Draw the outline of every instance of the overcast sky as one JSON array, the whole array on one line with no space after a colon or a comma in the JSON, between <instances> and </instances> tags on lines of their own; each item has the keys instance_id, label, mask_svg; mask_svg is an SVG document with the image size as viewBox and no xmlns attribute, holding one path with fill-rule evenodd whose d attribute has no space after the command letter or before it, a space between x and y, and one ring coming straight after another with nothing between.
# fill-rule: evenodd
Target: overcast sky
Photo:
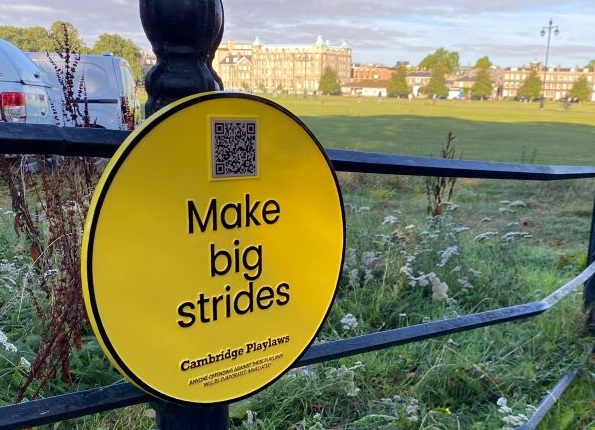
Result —
<instances>
[{"instance_id":1,"label":"overcast sky","mask_svg":"<svg viewBox=\"0 0 595 430\"><path fill-rule=\"evenodd\" d=\"M558 37L552 34L549 64L569 67L577 65L582 66L595 58L595 0L453 0L449 2L442 0L260 0L256 1L236 0L223 0L226 16L224 42L230 39L243 42L253 41L257 35L263 43L286 43L313 44L319 34L334 45L340 45L345 39L353 49L353 61L359 63L378 63L392 66L398 61L408 61L414 65L440 47L460 53L461 65L473 65L478 58L487 55L494 64L502 67L528 64L534 60L544 62L548 36L540 37L541 28L547 27L551 17L560 30ZM76 26L87 45L92 45L100 33L117 33L146 49L150 47L141 26L137 0L22 0L18 2L3 0L0 9L0 24L19 26L42 26L48 28L55 20L65 20Z\"/></svg>"}]
</instances>

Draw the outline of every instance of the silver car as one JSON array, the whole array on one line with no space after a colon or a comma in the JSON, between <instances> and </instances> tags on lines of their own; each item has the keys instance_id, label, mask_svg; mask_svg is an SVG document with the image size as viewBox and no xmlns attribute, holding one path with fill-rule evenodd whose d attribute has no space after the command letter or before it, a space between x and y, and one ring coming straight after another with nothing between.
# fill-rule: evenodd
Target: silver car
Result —
<instances>
[{"instance_id":1,"label":"silver car","mask_svg":"<svg viewBox=\"0 0 595 430\"><path fill-rule=\"evenodd\" d=\"M36 64L19 49L7 41L0 39L0 121L15 123L53 124L54 121L49 102L48 92L51 87Z\"/></svg>"},{"instance_id":2,"label":"silver car","mask_svg":"<svg viewBox=\"0 0 595 430\"><path fill-rule=\"evenodd\" d=\"M121 130L132 129L136 123L140 112L134 79L128 63L125 59L111 55L99 55L81 54L78 59L74 75L73 89L76 93L81 87L81 80L84 84L84 93L75 97L81 111L83 111L83 105L86 101L91 124L96 127ZM64 111L63 105L64 101L63 91L57 76L57 69L64 73L66 67L64 57L57 53L29 52L27 54L45 73L46 79L52 84L51 103L54 109L60 114ZM59 125L70 126L75 125L63 114L59 119Z\"/></svg>"}]
</instances>

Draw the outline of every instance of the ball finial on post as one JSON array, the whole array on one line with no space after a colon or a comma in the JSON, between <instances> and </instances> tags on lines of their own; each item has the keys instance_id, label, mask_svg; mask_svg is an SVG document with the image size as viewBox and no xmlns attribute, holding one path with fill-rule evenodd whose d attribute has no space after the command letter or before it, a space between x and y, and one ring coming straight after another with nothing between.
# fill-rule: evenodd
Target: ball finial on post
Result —
<instances>
[{"instance_id":1,"label":"ball finial on post","mask_svg":"<svg viewBox=\"0 0 595 430\"><path fill-rule=\"evenodd\" d=\"M141 21L146 34L158 61L144 78L148 96L148 100L145 107L145 114L148 116L170 103L186 96L202 92L222 90L222 83L211 66L212 58L222 38L224 24L222 0L139 0Z\"/></svg>"}]
</instances>

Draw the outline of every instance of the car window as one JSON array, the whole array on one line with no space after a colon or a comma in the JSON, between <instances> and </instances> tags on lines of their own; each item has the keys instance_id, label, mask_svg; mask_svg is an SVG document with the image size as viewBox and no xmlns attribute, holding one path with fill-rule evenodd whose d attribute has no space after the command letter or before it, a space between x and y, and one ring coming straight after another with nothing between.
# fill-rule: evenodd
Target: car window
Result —
<instances>
[{"instance_id":1,"label":"car window","mask_svg":"<svg viewBox=\"0 0 595 430\"><path fill-rule=\"evenodd\" d=\"M81 61L78 65L75 74L75 79L74 88L77 92L80 84L81 77L84 77L85 86L87 98L91 100L109 100L113 102L118 100L119 94L116 82L115 77L109 73L109 69L105 69L99 65L94 64ZM43 69L53 88L61 89L54 67L49 60L37 60L39 66ZM57 62L57 65L62 64Z\"/></svg>"}]
</instances>

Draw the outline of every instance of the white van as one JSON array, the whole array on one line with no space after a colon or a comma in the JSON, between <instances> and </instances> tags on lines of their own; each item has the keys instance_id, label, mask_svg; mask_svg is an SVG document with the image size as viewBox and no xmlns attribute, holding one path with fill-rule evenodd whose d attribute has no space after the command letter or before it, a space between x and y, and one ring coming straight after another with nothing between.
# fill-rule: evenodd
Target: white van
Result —
<instances>
[{"instance_id":1,"label":"white van","mask_svg":"<svg viewBox=\"0 0 595 430\"><path fill-rule=\"evenodd\" d=\"M49 82L43 78L43 74L35 63L22 51L7 41L0 39L0 121L16 123L50 124L54 123L50 108L48 93L50 86Z\"/></svg>"},{"instance_id":2,"label":"white van","mask_svg":"<svg viewBox=\"0 0 595 430\"><path fill-rule=\"evenodd\" d=\"M134 79L128 63L125 59L111 55L95 55L81 54L76 68L73 88L76 93L83 77L90 121L93 126L101 128L123 130L132 129L140 116L139 107ZM55 67L64 70L64 60L56 53L30 52L26 54L42 68L52 85L53 90L50 95L52 108L58 113L58 125L70 126L74 125L68 118L63 115L63 90L57 79ZM81 113L83 110L84 100L84 94L77 98Z\"/></svg>"}]
</instances>

